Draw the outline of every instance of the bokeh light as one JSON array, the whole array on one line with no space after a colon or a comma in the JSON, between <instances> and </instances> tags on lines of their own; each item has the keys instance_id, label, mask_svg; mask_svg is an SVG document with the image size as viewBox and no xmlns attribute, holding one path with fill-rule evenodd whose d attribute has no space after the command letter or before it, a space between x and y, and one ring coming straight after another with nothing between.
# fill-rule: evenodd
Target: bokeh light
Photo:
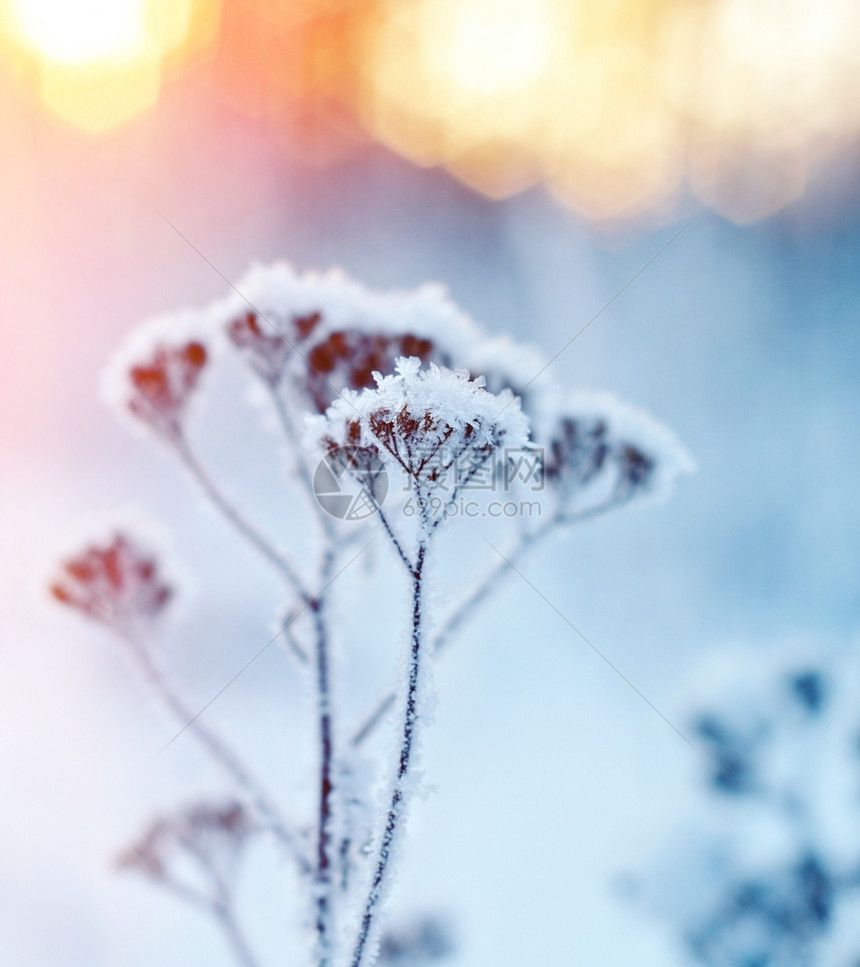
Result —
<instances>
[{"instance_id":1,"label":"bokeh light","mask_svg":"<svg viewBox=\"0 0 860 967\"><path fill-rule=\"evenodd\" d=\"M226 106L256 120L280 148L316 167L341 163L373 139L422 166L442 165L461 181L492 199L509 196L538 183L591 220L612 220L668 210L685 192L737 222L749 222L768 216L800 197L833 158L853 149L860 127L860 67L855 40L860 34L860 7L851 0L704 0L693 4L670 0L435 0L318 0L88 0L72 5L53 0L0 0L0 39L36 82L47 109L85 131L102 132L154 106L167 79L198 68Z\"/></svg>"},{"instance_id":2,"label":"bokeh light","mask_svg":"<svg viewBox=\"0 0 860 967\"><path fill-rule=\"evenodd\" d=\"M458 177L491 197L512 194L537 181L545 180L555 195L596 220L663 206L688 184L701 200L737 221L751 221L774 212L800 195L817 163L854 139L860 126L860 107L846 93L859 87L860 67L852 39L860 35L860 9L848 0L794 0L784 5L765 0L713 0L693 5L670 0L615 0L599 5L577 0L421 0L409 5L386 1L367 40L364 120L379 139L422 164L444 164Z\"/></svg>"},{"instance_id":3,"label":"bokeh light","mask_svg":"<svg viewBox=\"0 0 860 967\"><path fill-rule=\"evenodd\" d=\"M54 114L78 128L94 133L113 128L157 104L164 71L183 60L191 51L211 41L217 21L216 0L82 0L71 5L60 0L7 0L5 9L0 9L0 39L37 82L43 103Z\"/></svg>"}]
</instances>

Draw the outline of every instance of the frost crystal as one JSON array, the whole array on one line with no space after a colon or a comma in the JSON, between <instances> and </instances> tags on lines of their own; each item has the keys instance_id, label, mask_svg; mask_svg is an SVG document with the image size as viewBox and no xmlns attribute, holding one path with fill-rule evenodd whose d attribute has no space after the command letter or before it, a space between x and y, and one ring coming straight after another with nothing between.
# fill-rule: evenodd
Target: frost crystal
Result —
<instances>
[{"instance_id":1,"label":"frost crystal","mask_svg":"<svg viewBox=\"0 0 860 967\"><path fill-rule=\"evenodd\" d=\"M51 592L57 600L80 611L89 617L112 626L126 629L140 622L153 619L162 612L173 596L173 588L162 579L155 558L123 533L118 533L105 545L92 544L62 564L60 573L51 586Z\"/></svg>"}]
</instances>

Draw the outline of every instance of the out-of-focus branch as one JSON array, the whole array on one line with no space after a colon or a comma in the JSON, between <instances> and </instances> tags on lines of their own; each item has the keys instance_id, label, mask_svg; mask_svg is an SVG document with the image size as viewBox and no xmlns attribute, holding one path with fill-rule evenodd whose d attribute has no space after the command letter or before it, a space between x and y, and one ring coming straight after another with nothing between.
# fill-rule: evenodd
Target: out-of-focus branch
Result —
<instances>
[{"instance_id":1,"label":"out-of-focus branch","mask_svg":"<svg viewBox=\"0 0 860 967\"><path fill-rule=\"evenodd\" d=\"M233 504L201 464L187 441L183 438L176 444L176 451L181 461L210 501L222 514L240 535L278 570L301 597L306 599L309 595L303 584L293 563L267 540L261 533Z\"/></svg>"},{"instance_id":2,"label":"out-of-focus branch","mask_svg":"<svg viewBox=\"0 0 860 967\"><path fill-rule=\"evenodd\" d=\"M292 853L302 874L310 874L311 868L297 837L282 818L279 811L261 785L251 774L238 756L221 737L202 723L180 696L145 644L127 632L124 636L145 678L167 708L196 739L246 794L264 823Z\"/></svg>"}]
</instances>

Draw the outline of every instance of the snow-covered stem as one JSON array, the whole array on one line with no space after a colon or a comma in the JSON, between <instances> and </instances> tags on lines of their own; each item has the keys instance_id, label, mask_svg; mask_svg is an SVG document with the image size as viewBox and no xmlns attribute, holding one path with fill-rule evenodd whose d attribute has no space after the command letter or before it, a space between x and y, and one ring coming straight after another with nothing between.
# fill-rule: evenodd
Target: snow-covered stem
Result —
<instances>
[{"instance_id":1,"label":"snow-covered stem","mask_svg":"<svg viewBox=\"0 0 860 967\"><path fill-rule=\"evenodd\" d=\"M427 550L426 542L422 540L418 548L413 572L412 591L412 616L409 660L401 737L395 779L382 833L380 837L375 867L365 903L350 967L359 967L368 962L369 942L384 894L391 857L397 838L401 834L408 793L408 779L414 756L416 733L419 723L418 701L422 667L425 656L423 601L423 573Z\"/></svg>"},{"instance_id":2,"label":"snow-covered stem","mask_svg":"<svg viewBox=\"0 0 860 967\"><path fill-rule=\"evenodd\" d=\"M181 697L146 645L134 635L126 633L123 636L133 654L144 677L167 709L196 740L244 792L265 825L292 853L302 874L310 874L311 867L295 836L266 792L245 766L239 757L220 736L201 722L199 716L193 712Z\"/></svg>"},{"instance_id":3,"label":"snow-covered stem","mask_svg":"<svg viewBox=\"0 0 860 967\"><path fill-rule=\"evenodd\" d=\"M276 568L300 596L307 597L307 593L294 565L260 533L235 506L200 463L187 440L183 438L176 443L176 451L180 460L198 484L206 496L242 537Z\"/></svg>"},{"instance_id":4,"label":"snow-covered stem","mask_svg":"<svg viewBox=\"0 0 860 967\"><path fill-rule=\"evenodd\" d=\"M376 515L382 524L385 531L396 553L408 574L412 575L413 571L413 564L404 550L401 542L394 531L390 522L380 506L376 510Z\"/></svg>"},{"instance_id":5,"label":"snow-covered stem","mask_svg":"<svg viewBox=\"0 0 860 967\"><path fill-rule=\"evenodd\" d=\"M317 962L320 967L328 967L332 960L334 934L333 923L333 867L330 851L332 843L332 808L334 747L328 634L324 611L326 599L321 595L310 602L310 610L314 624L315 640L314 658L316 679L320 751L319 797L316 853L314 877L315 889L315 928L317 936ZM333 548L324 553L321 578L324 587L328 582L334 561Z\"/></svg>"},{"instance_id":6,"label":"snow-covered stem","mask_svg":"<svg viewBox=\"0 0 860 967\"><path fill-rule=\"evenodd\" d=\"M308 602L314 630L314 661L317 696L318 729L320 748L320 763L316 854L314 864L314 927L316 934L316 960L319 967L327 967L332 963L334 936L333 862L330 853L332 842L332 815L334 743L328 640L329 636L325 612L324 591ZM291 451L299 479L314 510L325 545L323 550L320 583L324 589L329 583L335 560L335 536L332 521L315 498L313 483L299 438L283 397L275 383L266 382L284 438ZM304 664L308 657L288 630L288 639L295 653Z\"/></svg>"},{"instance_id":7,"label":"snow-covered stem","mask_svg":"<svg viewBox=\"0 0 860 967\"><path fill-rule=\"evenodd\" d=\"M496 592L509 572L513 570L511 565L516 564L534 548L562 527L580 523L602 515L621 506L627 500L613 497L592 507L575 512L560 512L551 516L545 523L532 531L524 532L506 554L474 588L449 616L432 641L432 650L435 655L447 645L461 628L474 614L477 608ZM351 745L358 748L385 719L396 702L396 695L391 691L377 705L351 737Z\"/></svg>"}]
</instances>

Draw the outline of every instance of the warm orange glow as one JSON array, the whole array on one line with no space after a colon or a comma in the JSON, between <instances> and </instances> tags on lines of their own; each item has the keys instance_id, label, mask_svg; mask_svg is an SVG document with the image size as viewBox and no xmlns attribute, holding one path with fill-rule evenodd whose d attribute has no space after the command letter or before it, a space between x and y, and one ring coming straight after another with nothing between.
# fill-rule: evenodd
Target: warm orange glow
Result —
<instances>
[{"instance_id":1,"label":"warm orange glow","mask_svg":"<svg viewBox=\"0 0 860 967\"><path fill-rule=\"evenodd\" d=\"M166 74L187 65L191 52L210 49L212 86L233 107L267 125L272 140L313 165L342 161L370 136L420 165L443 165L462 182L492 198L507 197L537 183L592 220L613 219L667 209L681 192L691 191L705 204L742 223L764 217L800 196L829 157L855 143L860 131L860 58L856 55L860 10L857 0L453 0L229 0L221 13L220 0L0 0L0 46L12 47L13 59L40 81L43 101L52 112L86 131L103 131L154 106Z\"/></svg>"},{"instance_id":2,"label":"warm orange glow","mask_svg":"<svg viewBox=\"0 0 860 967\"><path fill-rule=\"evenodd\" d=\"M366 91L362 109L365 122L380 140L421 164L444 164L454 175L491 197L500 197L542 180L555 195L593 219L612 218L663 208L688 183L703 202L740 222L762 218L801 195L816 162L860 133L860 60L855 53L860 30L860 7L855 0L707 0L695 5L679 0L469 0L382 0L365 46Z\"/></svg>"},{"instance_id":3,"label":"warm orange glow","mask_svg":"<svg viewBox=\"0 0 860 967\"><path fill-rule=\"evenodd\" d=\"M83 130L94 133L110 129L154 106L159 96L161 74L159 60L139 56L112 64L109 71L100 65L96 67L85 66L71 67L64 64L47 61L42 64L41 81L42 100L48 108L67 122Z\"/></svg>"},{"instance_id":4,"label":"warm orange glow","mask_svg":"<svg viewBox=\"0 0 860 967\"><path fill-rule=\"evenodd\" d=\"M104 131L152 107L157 102L164 66L211 39L217 0L36 0L5 0L6 10L0 10L5 42L20 54L25 54L35 63L40 79L43 102L52 112L77 127L90 132Z\"/></svg>"},{"instance_id":5,"label":"warm orange glow","mask_svg":"<svg viewBox=\"0 0 860 967\"><path fill-rule=\"evenodd\" d=\"M71 65L86 64L105 59L126 59L136 56L148 43L144 0L22 0L12 0L12 13L21 40L49 60Z\"/></svg>"}]
</instances>

